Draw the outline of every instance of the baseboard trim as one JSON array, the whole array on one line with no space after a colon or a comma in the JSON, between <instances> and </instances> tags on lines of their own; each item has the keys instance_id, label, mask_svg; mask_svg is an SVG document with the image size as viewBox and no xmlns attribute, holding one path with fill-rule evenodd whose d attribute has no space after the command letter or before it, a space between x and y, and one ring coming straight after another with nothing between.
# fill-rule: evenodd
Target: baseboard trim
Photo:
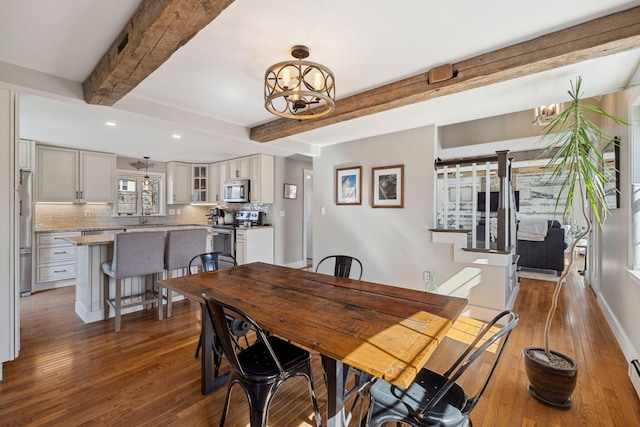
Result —
<instances>
[{"instance_id":1,"label":"baseboard trim","mask_svg":"<svg viewBox=\"0 0 640 427\"><path fill-rule=\"evenodd\" d=\"M637 350L622 327L620 323L610 308L601 292L597 292L597 301L609 325L612 330L617 341L627 361L630 361L637 358L639 354Z\"/></svg>"}]
</instances>

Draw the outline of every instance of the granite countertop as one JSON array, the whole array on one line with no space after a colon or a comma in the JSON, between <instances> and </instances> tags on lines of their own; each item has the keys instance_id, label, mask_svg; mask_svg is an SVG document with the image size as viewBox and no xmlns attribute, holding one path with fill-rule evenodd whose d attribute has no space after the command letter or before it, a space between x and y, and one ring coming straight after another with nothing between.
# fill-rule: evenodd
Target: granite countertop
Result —
<instances>
[{"instance_id":1,"label":"granite countertop","mask_svg":"<svg viewBox=\"0 0 640 427\"><path fill-rule=\"evenodd\" d=\"M78 246L87 246L109 244L114 241L114 237L113 233L109 234L103 234L80 236L70 236L62 237L62 239L75 244ZM209 231L207 235L217 235L216 231Z\"/></svg>"},{"instance_id":2,"label":"granite countertop","mask_svg":"<svg viewBox=\"0 0 640 427\"><path fill-rule=\"evenodd\" d=\"M75 244L78 246L86 246L97 245L108 244L114 241L114 236L110 234L106 234L102 235L76 236L63 237L62 239Z\"/></svg>"},{"instance_id":3,"label":"granite countertop","mask_svg":"<svg viewBox=\"0 0 640 427\"><path fill-rule=\"evenodd\" d=\"M68 226L36 227L35 233L66 232L102 231L121 231L133 229L148 228L159 228L182 227L211 227L211 225L207 223L192 223L190 224L150 224L138 225L140 224L122 225L96 226Z\"/></svg>"}]
</instances>

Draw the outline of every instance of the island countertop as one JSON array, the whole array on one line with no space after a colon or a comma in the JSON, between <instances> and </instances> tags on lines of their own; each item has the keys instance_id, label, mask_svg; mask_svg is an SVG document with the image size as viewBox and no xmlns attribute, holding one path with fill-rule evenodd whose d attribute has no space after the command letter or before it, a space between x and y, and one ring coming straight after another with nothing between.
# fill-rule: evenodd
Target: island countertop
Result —
<instances>
[{"instance_id":1,"label":"island countertop","mask_svg":"<svg viewBox=\"0 0 640 427\"><path fill-rule=\"evenodd\" d=\"M102 234L98 235L74 236L68 236L62 237L62 239L75 244L78 246L86 246L107 244L111 243L115 240L113 234Z\"/></svg>"},{"instance_id":2,"label":"island countertop","mask_svg":"<svg viewBox=\"0 0 640 427\"><path fill-rule=\"evenodd\" d=\"M112 232L107 234L88 235L80 236L65 236L61 237L62 239L75 244L78 246L88 246L108 244L114 242L114 237ZM218 233L214 231L209 230L207 234L210 235L217 235Z\"/></svg>"},{"instance_id":3,"label":"island countertop","mask_svg":"<svg viewBox=\"0 0 640 427\"><path fill-rule=\"evenodd\" d=\"M211 224L205 223L187 223L183 224L146 224L140 225L136 224L124 225L86 226L37 226L34 231L36 234L40 233L63 232L81 232L123 230L139 230L155 228L170 228L193 227L211 227Z\"/></svg>"}]
</instances>

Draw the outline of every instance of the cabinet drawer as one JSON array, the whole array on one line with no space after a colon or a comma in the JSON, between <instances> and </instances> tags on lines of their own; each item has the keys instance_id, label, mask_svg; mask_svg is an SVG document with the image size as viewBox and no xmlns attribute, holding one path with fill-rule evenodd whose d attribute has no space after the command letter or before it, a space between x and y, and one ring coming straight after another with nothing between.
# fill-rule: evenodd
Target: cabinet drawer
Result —
<instances>
[{"instance_id":1,"label":"cabinet drawer","mask_svg":"<svg viewBox=\"0 0 640 427\"><path fill-rule=\"evenodd\" d=\"M67 245L65 246L56 246L38 247L37 252L37 264L43 263L65 261L69 260L75 262L76 260L76 245Z\"/></svg>"},{"instance_id":2,"label":"cabinet drawer","mask_svg":"<svg viewBox=\"0 0 640 427\"><path fill-rule=\"evenodd\" d=\"M59 280L73 278L76 276L76 265L75 261L70 263L61 263L42 265L37 265L37 282L46 282Z\"/></svg>"},{"instance_id":3,"label":"cabinet drawer","mask_svg":"<svg viewBox=\"0 0 640 427\"><path fill-rule=\"evenodd\" d=\"M236 240L242 240L242 241L246 240L246 235L247 231L246 230L242 230L236 229Z\"/></svg>"},{"instance_id":4,"label":"cabinet drawer","mask_svg":"<svg viewBox=\"0 0 640 427\"><path fill-rule=\"evenodd\" d=\"M37 234L37 244L40 245L73 245L73 244L63 239L63 237L74 236L79 236L82 234L79 232L68 232L66 233L57 233Z\"/></svg>"}]
</instances>

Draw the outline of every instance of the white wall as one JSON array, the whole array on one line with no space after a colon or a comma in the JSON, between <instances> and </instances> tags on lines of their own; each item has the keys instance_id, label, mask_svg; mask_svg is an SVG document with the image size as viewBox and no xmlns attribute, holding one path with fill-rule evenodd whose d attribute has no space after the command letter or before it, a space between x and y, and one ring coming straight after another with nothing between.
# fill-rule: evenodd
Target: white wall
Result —
<instances>
[{"instance_id":1,"label":"white wall","mask_svg":"<svg viewBox=\"0 0 640 427\"><path fill-rule=\"evenodd\" d=\"M11 91L4 89L0 89L0 172L1 176L0 181L0 211L0 364L6 361L13 360L19 350L19 339L17 335L19 333L18 318L19 310L18 291L16 287L17 261L18 248L16 242L16 233L15 200L16 196L15 179L16 168L15 164L16 122L15 94ZM2 378L2 369L0 369L0 381Z\"/></svg>"},{"instance_id":2,"label":"white wall","mask_svg":"<svg viewBox=\"0 0 640 427\"><path fill-rule=\"evenodd\" d=\"M314 222L313 243L314 263L329 254L343 254L355 256L362 261L364 269L363 280L394 285L407 288L424 289L422 270L435 270L436 282L440 284L461 268L451 263L453 249L449 246L433 244L430 230L434 225L434 176L435 128L431 126L411 130L373 137L361 140L324 147L320 157L314 158ZM404 164L404 208L371 208L371 167ZM335 168L362 166L362 205L335 205ZM321 215L322 207L327 211Z\"/></svg>"},{"instance_id":3,"label":"white wall","mask_svg":"<svg viewBox=\"0 0 640 427\"><path fill-rule=\"evenodd\" d=\"M590 278L600 304L628 360L639 358L640 342L640 313L638 306L640 299L640 282L629 274L628 269L632 251L631 226L631 157L633 152L630 148L632 134L634 130L630 127L613 126L609 124L604 124L607 134L621 137L620 153L621 197L621 205L619 209L613 209L602 230L595 228L593 234L597 243L592 263L587 270L591 269ZM602 104L603 110L621 117L629 117L629 104L640 97L640 90L634 89L605 97ZM596 276L599 270L600 276Z\"/></svg>"}]
</instances>

